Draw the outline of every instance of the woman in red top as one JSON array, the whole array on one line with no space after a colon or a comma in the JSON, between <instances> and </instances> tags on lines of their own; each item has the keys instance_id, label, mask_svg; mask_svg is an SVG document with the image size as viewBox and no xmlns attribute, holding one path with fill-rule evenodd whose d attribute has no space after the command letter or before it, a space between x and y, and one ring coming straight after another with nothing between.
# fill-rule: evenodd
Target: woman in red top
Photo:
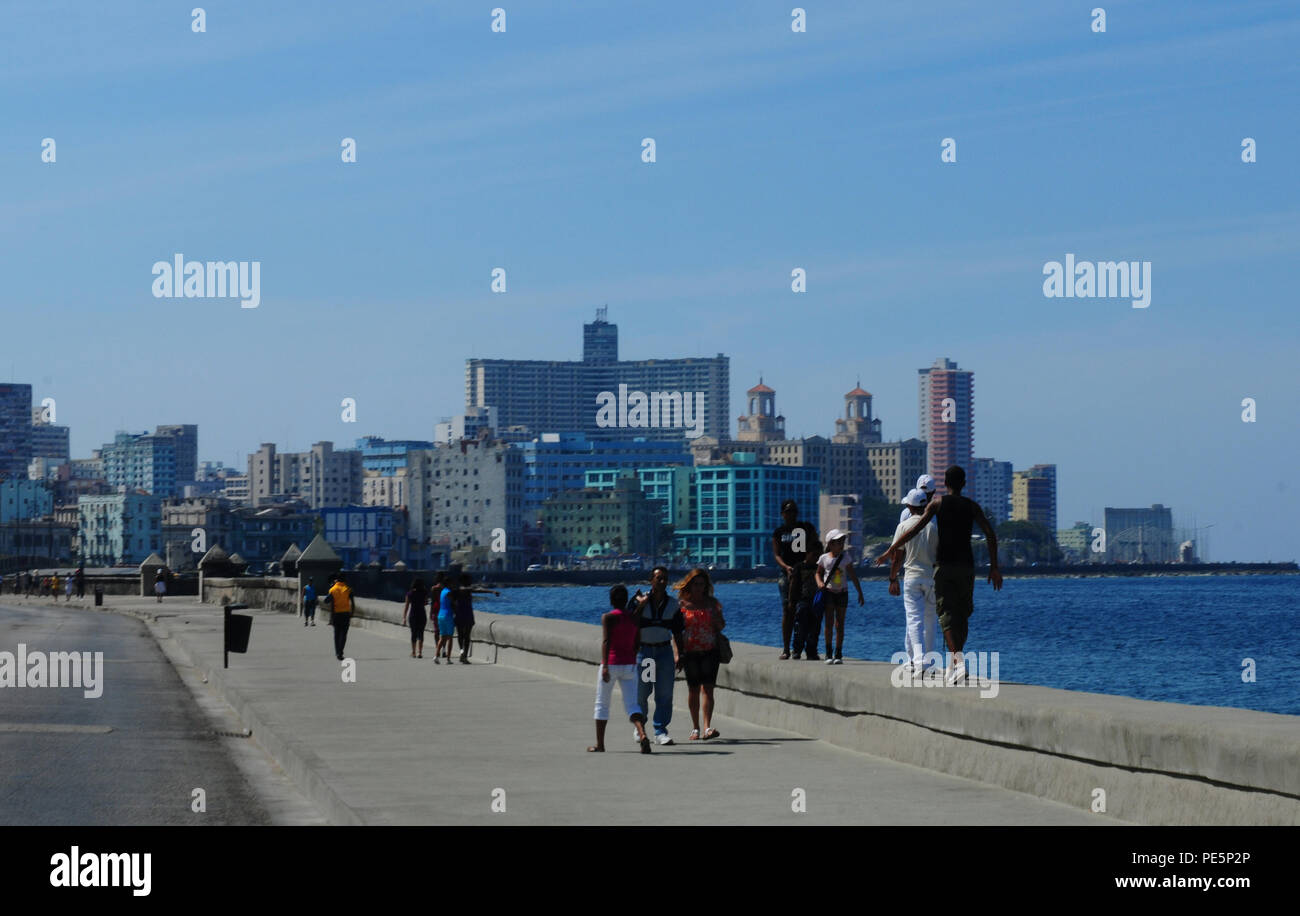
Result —
<instances>
[{"instance_id":1,"label":"woman in red top","mask_svg":"<svg viewBox=\"0 0 1300 916\"><path fill-rule=\"evenodd\" d=\"M720 663L717 635L725 626L720 604L713 596L713 588L706 570L696 567L676 586L679 594L679 606L684 618L683 644L684 649L677 666L684 670L688 685L688 704L694 728L690 736L690 740L709 740L720 736L719 732L710 726L714 705L714 688ZM703 692L703 732L701 732L701 692Z\"/></svg>"},{"instance_id":2,"label":"woman in red top","mask_svg":"<svg viewBox=\"0 0 1300 916\"><path fill-rule=\"evenodd\" d=\"M626 713L635 728L642 755L651 753L650 742L644 728L646 717L639 704L636 663L640 637L636 616L628 611L628 594L625 585L615 585L609 592L611 609L602 616L601 660L595 707L596 744L587 748L588 752L605 752L605 736L614 684L619 683Z\"/></svg>"}]
</instances>

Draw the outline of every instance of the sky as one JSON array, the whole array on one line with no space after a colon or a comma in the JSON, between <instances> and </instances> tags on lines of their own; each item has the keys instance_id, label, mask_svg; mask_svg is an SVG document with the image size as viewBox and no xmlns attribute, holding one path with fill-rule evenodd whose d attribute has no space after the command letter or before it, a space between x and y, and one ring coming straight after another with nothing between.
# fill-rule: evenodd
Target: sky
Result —
<instances>
[{"instance_id":1,"label":"sky","mask_svg":"<svg viewBox=\"0 0 1300 916\"><path fill-rule=\"evenodd\" d=\"M607 304L624 359L729 355L732 423L761 374L793 435L829 434L845 393L861 379L889 440L917 435L917 371L944 356L975 372L975 455L1058 467L1058 526L1101 521L1104 506L1172 505L1177 525L1199 525L1211 560L1298 560L1300 496L1289 476L1300 453L1295 269L1300 263L1300 54L1300 8L1293 2L805 3L806 32L791 31L793 2L652 3L504 1L505 31L492 31L492 3L206 3L206 32L193 32L190 3L91 4L6 0L0 44L0 313L4 329L0 379L32 383L36 401L52 396L78 458L125 430L198 422L201 458L240 466L262 441L290 450L367 435L429 439L435 422L463 408L466 358L579 359L583 324ZM152 265L174 257L260 262L261 305L245 310L235 298L154 298ZM1126 298L1046 298L1043 266L1070 253L1079 261L1150 261L1151 305L1136 310ZM806 270L807 292L791 291L792 269ZM940 161L944 138L956 140L956 162ZM356 423L343 422L342 399L356 399ZM495 267L506 269L506 292L490 290ZM356 162L342 162L342 139L356 140ZM1106 32L1093 31L1095 5L1105 4ZM1255 139L1257 162L1241 161L1245 137ZM655 139L655 162L642 161L642 138ZM55 140L55 162L41 161L44 138ZM1243 422L1243 399L1255 399L1255 422Z\"/></svg>"}]
</instances>

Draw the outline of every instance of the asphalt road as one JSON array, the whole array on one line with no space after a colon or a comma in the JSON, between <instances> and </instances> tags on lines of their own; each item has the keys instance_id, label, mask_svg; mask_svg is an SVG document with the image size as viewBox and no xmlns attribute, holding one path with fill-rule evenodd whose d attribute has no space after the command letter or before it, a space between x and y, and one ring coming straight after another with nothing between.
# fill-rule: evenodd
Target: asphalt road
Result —
<instances>
[{"instance_id":1,"label":"asphalt road","mask_svg":"<svg viewBox=\"0 0 1300 916\"><path fill-rule=\"evenodd\" d=\"M103 652L103 693L97 698L86 698L81 688L0 687L0 825L190 825L269 824L272 818L232 758L231 743L248 740L218 735L142 621L129 617L46 606L0 606L0 651L15 653L20 642L30 650ZM194 812L194 789L203 789L206 811Z\"/></svg>"}]
</instances>

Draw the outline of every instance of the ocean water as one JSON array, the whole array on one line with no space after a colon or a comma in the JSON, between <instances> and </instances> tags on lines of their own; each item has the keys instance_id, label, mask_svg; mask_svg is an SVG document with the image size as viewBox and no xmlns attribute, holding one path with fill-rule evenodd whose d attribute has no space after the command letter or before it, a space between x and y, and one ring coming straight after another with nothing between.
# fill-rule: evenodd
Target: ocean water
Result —
<instances>
[{"instance_id":1,"label":"ocean water","mask_svg":"<svg viewBox=\"0 0 1300 916\"><path fill-rule=\"evenodd\" d=\"M977 580L967 651L999 652L1000 680L1162 701L1243 708L1300 716L1300 682L1294 662L1300 654L1300 575L1182 576L1134 578L1006 579L1000 593L983 580ZM863 580L866 604L859 608L851 586L844 647L845 656L886 662L904 647L903 600L888 595L884 579ZM503 588L501 598L475 598L480 610L597 623L606 606L608 587ZM736 640L774 647L774 656L780 648L780 603L776 584L721 584L715 589L728 621L727 634ZM1254 661L1254 682L1242 680L1247 658ZM649 585L629 581L630 590Z\"/></svg>"}]
</instances>

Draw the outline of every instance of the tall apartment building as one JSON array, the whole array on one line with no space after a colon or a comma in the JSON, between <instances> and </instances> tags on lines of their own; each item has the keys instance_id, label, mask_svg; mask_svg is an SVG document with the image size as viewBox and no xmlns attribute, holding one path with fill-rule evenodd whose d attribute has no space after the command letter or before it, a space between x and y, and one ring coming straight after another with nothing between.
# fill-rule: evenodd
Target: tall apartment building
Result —
<instances>
[{"instance_id":1,"label":"tall apartment building","mask_svg":"<svg viewBox=\"0 0 1300 916\"><path fill-rule=\"evenodd\" d=\"M928 444L928 473L934 477L942 494L944 473L949 466L957 465L966 470L969 480L973 451L973 372L959 369L957 363L945 358L938 358L930 368L918 370L919 411L919 437Z\"/></svg>"},{"instance_id":2,"label":"tall apartment building","mask_svg":"<svg viewBox=\"0 0 1300 916\"><path fill-rule=\"evenodd\" d=\"M78 500L80 545L83 561L88 566L137 565L154 551L162 549L161 497L138 491L102 496L83 496Z\"/></svg>"},{"instance_id":3,"label":"tall apartment building","mask_svg":"<svg viewBox=\"0 0 1300 916\"><path fill-rule=\"evenodd\" d=\"M332 442L322 441L313 445L310 451L301 453L277 453L275 443L264 443L248 459L248 481L249 499L254 506L291 499L302 499L311 509L355 505L362 503L363 455L360 450L335 450Z\"/></svg>"},{"instance_id":4,"label":"tall apartment building","mask_svg":"<svg viewBox=\"0 0 1300 916\"><path fill-rule=\"evenodd\" d=\"M1027 470L1013 472L1011 520L1027 520L1042 524L1055 536L1057 520L1056 465L1038 464Z\"/></svg>"},{"instance_id":5,"label":"tall apartment building","mask_svg":"<svg viewBox=\"0 0 1300 916\"><path fill-rule=\"evenodd\" d=\"M1011 475L1011 521L1031 521L1041 525L1056 537L1056 464L1037 464L1026 470L1019 470Z\"/></svg>"},{"instance_id":6,"label":"tall apartment building","mask_svg":"<svg viewBox=\"0 0 1300 916\"><path fill-rule=\"evenodd\" d=\"M161 498L180 498L185 485L194 481L197 470L197 424L158 426L154 433L133 434L121 432L115 435L114 442L104 445L101 451L105 479L110 487L129 490L142 489Z\"/></svg>"},{"instance_id":7,"label":"tall apartment building","mask_svg":"<svg viewBox=\"0 0 1300 916\"><path fill-rule=\"evenodd\" d=\"M31 454L33 458L44 458L51 459L58 463L67 463L70 459L70 427L48 423L46 409L40 406L32 407L32 441Z\"/></svg>"},{"instance_id":8,"label":"tall apartment building","mask_svg":"<svg viewBox=\"0 0 1300 916\"><path fill-rule=\"evenodd\" d=\"M545 432L581 432L594 439L622 439L638 437L680 441L687 433L681 425L670 425L661 417L657 426L603 425L597 424L599 394L626 392L703 394L702 434L721 437L726 434L729 409L729 358L720 353L713 357L619 361L617 326L606 321L604 308L598 310L596 321L584 325L583 358L579 361L472 359L466 361L466 412L495 406L500 428L526 427L535 434Z\"/></svg>"},{"instance_id":9,"label":"tall apartment building","mask_svg":"<svg viewBox=\"0 0 1300 916\"><path fill-rule=\"evenodd\" d=\"M32 454L32 429L31 425L32 389L29 384L0 383L0 478L11 479L27 479L28 467Z\"/></svg>"},{"instance_id":10,"label":"tall apartment building","mask_svg":"<svg viewBox=\"0 0 1300 916\"><path fill-rule=\"evenodd\" d=\"M968 485L964 492L981 506L986 516L995 526L1009 520L1011 511L1013 472L1012 463L988 458L974 458L967 475Z\"/></svg>"},{"instance_id":11,"label":"tall apartment building","mask_svg":"<svg viewBox=\"0 0 1300 916\"><path fill-rule=\"evenodd\" d=\"M1160 504L1155 504L1149 508L1119 508L1105 507L1104 512L1104 527L1106 538L1105 560L1112 563L1171 563L1177 559L1178 554L1171 509Z\"/></svg>"},{"instance_id":12,"label":"tall apartment building","mask_svg":"<svg viewBox=\"0 0 1300 916\"><path fill-rule=\"evenodd\" d=\"M412 452L408 458L410 489L408 508L408 536L420 543L444 542L458 562L505 571L519 571L524 567L523 520L523 453L507 443L486 437L473 440L464 439L453 445ZM504 534L504 551L492 550L500 541L499 534Z\"/></svg>"}]
</instances>

